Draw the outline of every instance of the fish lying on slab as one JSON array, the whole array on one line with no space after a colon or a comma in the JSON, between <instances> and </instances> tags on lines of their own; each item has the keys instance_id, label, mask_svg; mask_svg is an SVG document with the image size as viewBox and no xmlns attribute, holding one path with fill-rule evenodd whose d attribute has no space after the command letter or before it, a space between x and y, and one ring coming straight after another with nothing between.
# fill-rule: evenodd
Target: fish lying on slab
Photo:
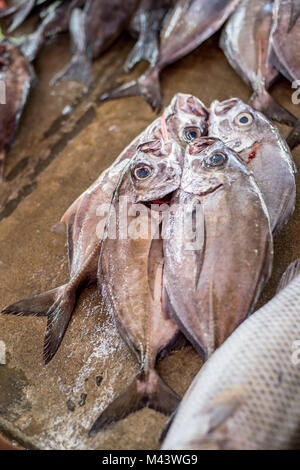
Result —
<instances>
[{"instance_id":1,"label":"fish lying on slab","mask_svg":"<svg viewBox=\"0 0 300 470\"><path fill-rule=\"evenodd\" d=\"M203 137L188 145L186 151L181 186L173 197L172 204L178 204L178 208L170 219L165 229L167 234L164 238L164 254L165 258L164 283L174 312L172 316L179 326L180 330L206 360L226 339L254 308L257 299L271 272L273 249L267 210L259 189L252 175L237 154L218 139L210 137ZM185 208L194 205L195 231L200 234L199 245L193 245L188 250L185 240L177 234L184 234L187 214Z\"/></svg>"},{"instance_id":2,"label":"fish lying on slab","mask_svg":"<svg viewBox=\"0 0 300 470\"><path fill-rule=\"evenodd\" d=\"M271 61L286 78L292 83L300 80L300 57L298 47L300 36L300 4L299 0L275 0L274 13L274 22L271 35L272 54ZM291 149L300 144L300 122L299 120L288 137L287 141Z\"/></svg>"},{"instance_id":3,"label":"fish lying on slab","mask_svg":"<svg viewBox=\"0 0 300 470\"><path fill-rule=\"evenodd\" d=\"M92 78L92 60L96 58L108 48L116 39L128 23L138 4L138 0L128 0L125 2L121 0L88 0L83 10L77 8L73 10L70 22L70 32L73 44L73 48L74 52L70 64L55 76L51 83L54 84L62 80L72 80L81 82L86 86L90 85Z\"/></svg>"},{"instance_id":4,"label":"fish lying on slab","mask_svg":"<svg viewBox=\"0 0 300 470\"><path fill-rule=\"evenodd\" d=\"M217 137L224 141L227 145L239 153L239 154L252 172L261 191L269 213L271 229L274 234L278 233L287 222L294 211L296 196L295 174L296 168L289 149L285 141L282 137L277 127L272 124L265 116L236 97L222 102L215 101L211 104L210 115L209 135Z\"/></svg>"},{"instance_id":5,"label":"fish lying on slab","mask_svg":"<svg viewBox=\"0 0 300 470\"><path fill-rule=\"evenodd\" d=\"M97 209L103 207L109 207L120 177L126 165L134 156L139 145L144 142L148 142L161 137L163 132L170 133L170 139L176 136L177 143L183 146L187 145L185 139L200 133L207 133L207 127L208 111L200 100L190 95L184 94L176 94L164 113L164 119L158 118L127 147L110 167L102 173L96 181L80 196L76 199L63 216L61 220L67 225L68 239L68 249L70 272L70 279L66 284L55 289L15 303L2 310L4 314L43 316L47 317L47 325L44 346L44 359L46 364L53 358L61 343L69 323L73 311L75 307L78 294L82 287L96 281L98 261L102 240L97 227L102 224L105 214L98 214ZM185 122L193 123L192 127L185 131Z\"/></svg>"},{"instance_id":6,"label":"fish lying on slab","mask_svg":"<svg viewBox=\"0 0 300 470\"><path fill-rule=\"evenodd\" d=\"M103 286L108 304L112 306L113 314L120 333L126 342L136 355L141 368L133 381L100 415L91 428L90 435L140 409L146 407L154 409L168 415L172 413L179 403L180 397L162 381L155 370L157 359L167 353L177 342L179 335L178 327L168 316L168 305L163 290L163 257L162 240L157 238L159 234L159 221L151 231L151 220L153 216L149 207L142 204L164 199L179 187L181 175L180 156L182 149L176 142L156 140L141 145L140 149L123 178L118 194L118 202L122 196L126 198L125 207L128 214L128 221L126 225L126 233L121 233L121 221L124 216L124 204L116 204L116 236L106 239L102 248L102 254L99 266L99 285Z\"/></svg>"},{"instance_id":7,"label":"fish lying on slab","mask_svg":"<svg viewBox=\"0 0 300 470\"><path fill-rule=\"evenodd\" d=\"M20 46L23 53L30 61L34 60L42 47L46 39L60 33L68 30L71 15L74 8L84 6L84 0L73 0L69 2L56 2L49 7L43 20L35 32L34 32L27 37Z\"/></svg>"},{"instance_id":8,"label":"fish lying on slab","mask_svg":"<svg viewBox=\"0 0 300 470\"><path fill-rule=\"evenodd\" d=\"M281 282L282 289L277 295L242 324L213 355L200 371L192 383L182 401L162 447L163 450L184 449L195 450L200 449L275 450L300 449L300 381L299 340L300 336L299 303L300 278L298 261L288 269ZM296 278L291 280L291 271Z\"/></svg>"},{"instance_id":9,"label":"fish lying on slab","mask_svg":"<svg viewBox=\"0 0 300 470\"><path fill-rule=\"evenodd\" d=\"M251 103L254 108L261 111L270 118L294 127L297 120L292 114L277 103L267 91L279 76L279 72L270 62L270 37L273 21L273 9L274 3L269 0L242 0L223 30L220 42L220 45L224 52L230 64L247 85L251 87L253 91Z\"/></svg>"},{"instance_id":10,"label":"fish lying on slab","mask_svg":"<svg viewBox=\"0 0 300 470\"><path fill-rule=\"evenodd\" d=\"M118 98L130 96L141 96L151 105L153 109L159 112L162 106L162 99L159 80L159 74L164 68L180 59L192 51L215 33L223 24L234 10L237 5L239 0L193 0L179 0L167 18L160 36L160 54L159 59L155 66L150 68L139 78L135 81L131 82L101 96L99 101L104 101L108 99Z\"/></svg>"},{"instance_id":11,"label":"fish lying on slab","mask_svg":"<svg viewBox=\"0 0 300 470\"><path fill-rule=\"evenodd\" d=\"M125 63L125 70L128 71L132 69L136 64L142 60L147 60L152 67L157 63L159 56L159 36L162 24L166 14L174 3L174 0L165 0L161 1L153 0L141 0L140 5L130 24L130 30L133 30L138 35L138 39L133 49L129 55Z\"/></svg>"},{"instance_id":12,"label":"fish lying on slab","mask_svg":"<svg viewBox=\"0 0 300 470\"><path fill-rule=\"evenodd\" d=\"M1 135L0 148L0 181L2 180L6 155L12 144L14 136L20 120L22 112L27 100L31 86L34 80L34 72L28 61L23 55L18 47L5 38L0 44L0 82L6 85L2 90L5 103L0 103L0 131Z\"/></svg>"}]
</instances>

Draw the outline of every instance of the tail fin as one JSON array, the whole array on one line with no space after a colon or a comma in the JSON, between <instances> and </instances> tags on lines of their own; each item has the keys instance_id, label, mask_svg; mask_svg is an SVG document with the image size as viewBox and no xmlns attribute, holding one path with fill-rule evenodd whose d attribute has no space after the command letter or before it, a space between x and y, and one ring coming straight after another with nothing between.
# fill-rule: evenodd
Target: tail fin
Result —
<instances>
[{"instance_id":1,"label":"tail fin","mask_svg":"<svg viewBox=\"0 0 300 470\"><path fill-rule=\"evenodd\" d=\"M141 34L133 49L129 55L125 63L124 67L127 72L130 70L138 63L142 60L148 61L153 68L157 62L159 55L159 46L157 37L154 31L149 31L151 33Z\"/></svg>"},{"instance_id":2,"label":"tail fin","mask_svg":"<svg viewBox=\"0 0 300 470\"><path fill-rule=\"evenodd\" d=\"M93 74L92 71L92 64L90 59L83 53L79 52L72 56L71 61L66 68L54 76L50 83L51 86L55 85L61 81L68 81L68 80L80 82L87 88L90 86L92 79Z\"/></svg>"},{"instance_id":3,"label":"tail fin","mask_svg":"<svg viewBox=\"0 0 300 470\"><path fill-rule=\"evenodd\" d=\"M159 71L155 68L149 68L147 72L138 79L113 90L110 92L104 94L100 97L100 101L104 101L112 99L135 96L141 96L149 103L153 110L157 112L161 111L162 105L162 99L159 80Z\"/></svg>"},{"instance_id":4,"label":"tail fin","mask_svg":"<svg viewBox=\"0 0 300 470\"><path fill-rule=\"evenodd\" d=\"M292 150L297 146L300 144L300 120L298 120L296 124L290 133L287 138L287 142L291 150Z\"/></svg>"},{"instance_id":5,"label":"tail fin","mask_svg":"<svg viewBox=\"0 0 300 470\"><path fill-rule=\"evenodd\" d=\"M273 99L273 97L269 94L267 90L263 88L259 93L254 93L250 99L250 103L255 109L264 113L268 118L287 125L289 126L293 126L297 123L297 118Z\"/></svg>"},{"instance_id":6,"label":"tail fin","mask_svg":"<svg viewBox=\"0 0 300 470\"><path fill-rule=\"evenodd\" d=\"M93 436L100 430L108 426L145 407L151 408L164 414L169 415L175 410L179 403L180 397L174 391L170 389L153 369L148 375L142 372L136 376L133 382L109 405L97 419L89 432L89 436Z\"/></svg>"},{"instance_id":7,"label":"tail fin","mask_svg":"<svg viewBox=\"0 0 300 470\"><path fill-rule=\"evenodd\" d=\"M17 302L4 308L2 312L4 314L11 314L23 316L47 316L48 318L44 344L44 356L45 364L51 361L60 346L68 325L75 305L76 297L76 293L73 289L69 289L67 284L60 287L44 293Z\"/></svg>"}]
</instances>

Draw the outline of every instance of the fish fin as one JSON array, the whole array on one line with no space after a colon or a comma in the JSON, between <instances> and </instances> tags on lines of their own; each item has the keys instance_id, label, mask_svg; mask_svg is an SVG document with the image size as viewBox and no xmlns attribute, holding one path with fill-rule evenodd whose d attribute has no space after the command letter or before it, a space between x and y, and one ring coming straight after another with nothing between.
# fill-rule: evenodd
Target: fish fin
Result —
<instances>
[{"instance_id":1,"label":"fish fin","mask_svg":"<svg viewBox=\"0 0 300 470\"><path fill-rule=\"evenodd\" d=\"M287 143L291 150L292 150L300 144L300 120L298 120L296 124L292 130L291 131L286 140L287 140Z\"/></svg>"},{"instance_id":2,"label":"fish fin","mask_svg":"<svg viewBox=\"0 0 300 470\"><path fill-rule=\"evenodd\" d=\"M61 71L56 74L53 78L50 83L51 87L55 85L61 81L76 81L81 83L87 88L89 87L92 81L93 74L92 71L92 65L91 61L86 54L82 53L76 53L72 58L69 64Z\"/></svg>"},{"instance_id":3,"label":"fish fin","mask_svg":"<svg viewBox=\"0 0 300 470\"><path fill-rule=\"evenodd\" d=\"M0 184L3 180L4 169L5 161L5 157L6 155L4 151L2 152L0 152Z\"/></svg>"},{"instance_id":4,"label":"fish fin","mask_svg":"<svg viewBox=\"0 0 300 470\"><path fill-rule=\"evenodd\" d=\"M89 436L93 436L100 430L107 427L112 424L143 408L147 407L155 410L167 415L171 414L179 404L180 398L173 390L171 390L155 371L151 371L148 375L142 372L137 375L134 380L99 416L93 425L89 432Z\"/></svg>"},{"instance_id":5,"label":"fish fin","mask_svg":"<svg viewBox=\"0 0 300 470\"><path fill-rule=\"evenodd\" d=\"M140 34L139 38L130 54L129 55L125 63L124 68L126 72L130 71L136 64L143 60L148 61L153 68L157 62L159 55L159 49L158 38L154 32L144 34Z\"/></svg>"},{"instance_id":6,"label":"fish fin","mask_svg":"<svg viewBox=\"0 0 300 470\"><path fill-rule=\"evenodd\" d=\"M24 56L31 62L35 59L43 43L44 35L44 33L42 29L38 28L36 31L31 34L21 42L20 47L21 50Z\"/></svg>"},{"instance_id":7,"label":"fish fin","mask_svg":"<svg viewBox=\"0 0 300 470\"><path fill-rule=\"evenodd\" d=\"M48 317L47 325L44 344L44 359L46 364L51 360L57 351L60 345L66 330L75 305L76 297L76 293L74 289L70 289L67 284L65 285L38 295L20 301L5 307L2 311L3 314L11 314L23 316L44 316Z\"/></svg>"},{"instance_id":8,"label":"fish fin","mask_svg":"<svg viewBox=\"0 0 300 470\"><path fill-rule=\"evenodd\" d=\"M158 114L162 107L162 99L159 80L159 71L155 68L150 68L146 73L136 80L126 84L102 95L100 98L100 102L106 101L112 99L116 99L126 97L138 96L142 96Z\"/></svg>"},{"instance_id":9,"label":"fish fin","mask_svg":"<svg viewBox=\"0 0 300 470\"><path fill-rule=\"evenodd\" d=\"M285 124L289 126L293 126L297 123L297 118L287 110L274 100L272 96L268 92L264 87L259 92L255 92L250 99L250 103L256 110L260 111L265 114L268 118L281 123Z\"/></svg>"},{"instance_id":10,"label":"fish fin","mask_svg":"<svg viewBox=\"0 0 300 470\"><path fill-rule=\"evenodd\" d=\"M300 259L298 259L291 263L282 276L278 285L276 293L280 292L283 289L297 276L299 275L300 271Z\"/></svg>"},{"instance_id":11,"label":"fish fin","mask_svg":"<svg viewBox=\"0 0 300 470\"><path fill-rule=\"evenodd\" d=\"M8 29L8 33L12 32L20 26L25 20L28 16L32 10L35 4L35 0L30 0L22 3L17 9L13 17L13 21Z\"/></svg>"}]
</instances>

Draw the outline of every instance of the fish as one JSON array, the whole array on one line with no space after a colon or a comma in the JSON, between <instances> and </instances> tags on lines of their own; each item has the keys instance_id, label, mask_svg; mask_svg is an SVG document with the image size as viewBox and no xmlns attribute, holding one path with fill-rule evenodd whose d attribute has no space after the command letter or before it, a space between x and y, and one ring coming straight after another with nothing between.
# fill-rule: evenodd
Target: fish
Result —
<instances>
[{"instance_id":1,"label":"fish","mask_svg":"<svg viewBox=\"0 0 300 470\"><path fill-rule=\"evenodd\" d=\"M161 449L167 450L180 449L195 449L270 450L300 449L300 379L299 342L300 334L299 311L299 291L300 287L299 260L290 266L281 281L282 289L266 304L258 310L240 326L212 356L195 378L183 399ZM294 277L291 281L291 271L294 271Z\"/></svg>"},{"instance_id":2,"label":"fish","mask_svg":"<svg viewBox=\"0 0 300 470\"><path fill-rule=\"evenodd\" d=\"M272 50L271 61L286 78L292 83L296 82L300 80L300 61L298 51L296 47L299 41L300 33L300 22L299 18L300 12L300 4L298 0L289 0L287 1L275 0L274 13L274 22L271 34L271 40ZM300 121L298 120L293 129L287 137L288 144L291 149L295 148L300 142Z\"/></svg>"},{"instance_id":3,"label":"fish","mask_svg":"<svg viewBox=\"0 0 300 470\"><path fill-rule=\"evenodd\" d=\"M142 96L157 113L161 110L163 101L160 88L159 75L164 68L182 58L202 44L205 40L212 36L224 23L237 6L239 0L211 0L208 2L205 0L179 0L171 12L168 16L160 35L160 53L158 61L154 67L150 66L143 75L136 80L126 84L112 91L105 93L99 98L101 102L111 99L120 98L130 96Z\"/></svg>"},{"instance_id":4,"label":"fish","mask_svg":"<svg viewBox=\"0 0 300 470\"><path fill-rule=\"evenodd\" d=\"M11 33L21 25L31 13L34 8L39 4L43 3L43 1L33 0L25 0L18 3L9 7L5 8L0 11L0 18L12 17L12 20L7 33Z\"/></svg>"},{"instance_id":5,"label":"fish","mask_svg":"<svg viewBox=\"0 0 300 470\"><path fill-rule=\"evenodd\" d=\"M34 71L26 58L24 57L19 48L7 39L0 42L0 83L4 85L2 89L4 93L4 103L0 103L0 130L1 134L0 151L0 182L3 179L4 167L6 155L12 145L14 136L20 120L23 110L29 96L29 92L35 81Z\"/></svg>"},{"instance_id":6,"label":"fish","mask_svg":"<svg viewBox=\"0 0 300 470\"><path fill-rule=\"evenodd\" d=\"M133 30L138 36L138 40L126 61L124 67L126 71L130 70L138 63L142 60L147 60L152 67L157 63L159 56L159 34L166 15L169 10L174 3L174 0L166 0L162 1L152 0L141 0L139 7L130 24L130 30Z\"/></svg>"},{"instance_id":7,"label":"fish","mask_svg":"<svg viewBox=\"0 0 300 470\"><path fill-rule=\"evenodd\" d=\"M70 21L70 32L73 44L72 48L74 52L70 63L52 79L51 84L54 85L63 80L71 80L80 82L87 87L91 84L92 78L92 60L98 58L117 38L128 23L138 4L138 0L127 0L125 3L120 0L88 0L83 10L77 8L73 9Z\"/></svg>"},{"instance_id":8,"label":"fish","mask_svg":"<svg viewBox=\"0 0 300 470\"><path fill-rule=\"evenodd\" d=\"M262 112L271 119L291 126L295 125L297 118L275 101L268 91L271 86L279 78L279 72L270 62L270 55L271 51L270 38L273 21L273 2L269 0L242 0L236 10L227 23L222 32L220 41L220 45L229 63L246 84L252 88L253 94L250 100L250 104L256 109Z\"/></svg>"},{"instance_id":9,"label":"fish","mask_svg":"<svg viewBox=\"0 0 300 470\"><path fill-rule=\"evenodd\" d=\"M43 356L45 364L49 363L55 355L62 341L77 301L78 294L83 287L97 281L98 261L106 218L118 183L124 169L128 163L135 155L140 144L162 138L168 132L170 141L176 135L178 144L184 147L185 143L181 128L181 122L192 121L194 125L193 130L197 132L207 132L208 110L201 101L191 95L180 93L174 96L170 104L164 111L164 120L160 116L152 123L124 149L112 165L103 172L91 186L74 201L61 218L61 222L67 226L68 252L70 279L66 284L57 288L14 303L4 308L1 313L25 316L38 316L47 317L47 325L45 335ZM98 213L99 208L103 208L103 213Z\"/></svg>"},{"instance_id":10,"label":"fish","mask_svg":"<svg viewBox=\"0 0 300 470\"><path fill-rule=\"evenodd\" d=\"M288 221L295 209L296 191L295 178L296 168L290 151L285 141L282 137L277 127L268 120L265 116L237 98L233 98L220 102L216 100L211 104L210 115L209 135L219 138L239 154L247 166L251 170L264 198L269 214L272 233L276 235Z\"/></svg>"},{"instance_id":11,"label":"fish","mask_svg":"<svg viewBox=\"0 0 300 470\"><path fill-rule=\"evenodd\" d=\"M179 331L176 325L168 316L168 305L163 290L163 256L162 241L159 237L159 220L151 227L153 216L151 209L144 204L164 199L179 187L181 177L180 154L183 149L175 142L160 139L144 143L131 163L118 192L118 202L114 219L117 228L112 237L107 237L104 242L99 270L99 284L104 290L104 298L107 304L111 306L117 327L124 340L137 357L140 367L139 371L134 379L99 416L91 428L89 435L92 436L102 429L144 407L148 407L168 415L172 413L179 403L180 397L165 384L155 370L156 361L165 355L178 341ZM124 222L125 211L128 215L128 221ZM122 224L125 223L126 233Z\"/></svg>"},{"instance_id":12,"label":"fish","mask_svg":"<svg viewBox=\"0 0 300 470\"><path fill-rule=\"evenodd\" d=\"M176 322L184 335L206 361L245 318L252 312L259 295L271 274L273 254L273 246L267 210L259 189L251 173L237 154L220 140L213 137L203 137L188 144L185 155L181 186L173 197L171 204L176 204L177 208L167 222L165 227L164 246L165 265L164 270L164 284L173 309L172 317ZM191 227L198 236L197 243L187 244L186 232L189 212L191 219Z\"/></svg>"},{"instance_id":13,"label":"fish","mask_svg":"<svg viewBox=\"0 0 300 470\"><path fill-rule=\"evenodd\" d=\"M73 0L70 2L55 2L49 6L43 20L36 30L32 33L21 43L20 47L23 53L31 63L36 58L46 39L63 32L68 31L69 24L72 12L74 8L82 7L84 4L84 0Z\"/></svg>"}]
</instances>

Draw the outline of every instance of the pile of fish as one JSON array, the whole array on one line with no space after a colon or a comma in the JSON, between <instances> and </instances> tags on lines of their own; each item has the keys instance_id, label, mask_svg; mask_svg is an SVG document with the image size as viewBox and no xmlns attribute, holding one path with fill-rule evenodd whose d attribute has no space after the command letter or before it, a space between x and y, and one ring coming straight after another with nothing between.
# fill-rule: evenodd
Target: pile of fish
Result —
<instances>
[{"instance_id":1,"label":"pile of fish","mask_svg":"<svg viewBox=\"0 0 300 470\"><path fill-rule=\"evenodd\" d=\"M61 80L78 80L88 87L93 79L92 62L109 48L125 29L138 40L123 66L127 72L142 60L149 61L149 68L137 79L101 96L100 101L122 97L140 95L146 99L155 110L160 111L163 103L159 80L160 71L190 53L225 25L221 35L220 45L229 62L241 77L253 90L251 105L264 113L270 118L294 127L288 138L289 147L293 148L300 143L300 125L296 117L277 103L268 92L272 84L282 75L292 82L300 80L300 66L297 48L300 35L300 0L129 0L125 2L120 0L32 0L28 1L20 0L7 7L5 2L0 2L0 17L9 22L8 30L10 34L32 14L39 13L40 19L37 29L25 38L21 38L8 46L6 39L2 42L0 52L0 79L8 83L8 106L1 106L1 133L6 135L1 144L0 178L3 172L4 157L10 145L30 88L32 73L28 74L29 64L35 60L46 40L62 32L70 31L72 46L72 56L69 64L51 80L52 86ZM11 107L10 86L17 88L17 98ZM22 77L18 86L10 81L12 73ZM24 56L22 60L18 60L20 53Z\"/></svg>"},{"instance_id":2,"label":"pile of fish","mask_svg":"<svg viewBox=\"0 0 300 470\"><path fill-rule=\"evenodd\" d=\"M186 420L190 391L180 407L164 446L197 448L195 441L209 440L212 431L234 413L241 401L239 390L230 395L231 380L243 384L246 379L252 384L251 371L242 365L255 360L259 351L264 349L272 332L269 327L263 334L262 323L272 325L280 337L285 326L295 335L299 329L295 317L275 311L267 306L267 319L258 312L236 334L230 335L255 309L256 302L271 273L273 253L273 237L289 220L295 205L295 168L289 148L277 129L265 116L237 98L222 102L214 101L209 109L195 96L178 93L162 115L143 131L70 207L61 219L67 226L70 279L66 284L55 289L15 303L3 309L4 314L43 316L48 318L44 347L45 364L53 359L62 341L76 303L79 289L91 283L96 283L110 309L120 334L136 356L140 368L133 380L97 418L90 430L90 436L141 408L148 407L171 416L179 406L180 398L161 378L156 371L156 363L169 352L190 342L207 363L200 373L199 397L204 392L199 413L205 413L207 428L195 412L192 399L190 420L194 427ZM287 430L288 443L278 429L276 444L282 449L294 442L300 445L298 430ZM294 412L282 392L269 413ZM282 345L273 337L275 363L285 365L285 356L277 353ZM212 417L204 406L211 397L219 398L222 413L210 403ZM238 428L236 434L242 441L235 441L235 435L225 445L238 448L246 445ZM240 427L252 412L250 408L236 418ZM249 390L253 406L258 389L254 382ZM230 354L239 354L243 355L236 369ZM223 381L213 380L215 366ZM258 436L252 446L266 445ZM224 368L226 375L222 376L223 356L222 350L226 350ZM254 432L255 420L244 432ZM186 218L192 222L186 235ZM244 357L247 341L252 344ZM299 368L294 387L299 385ZM300 423L298 414L292 422ZM283 324L277 323L278 314ZM140 226L146 227L142 235ZM124 213L126 218L124 235ZM268 372L269 363L264 365Z\"/></svg>"}]
</instances>

